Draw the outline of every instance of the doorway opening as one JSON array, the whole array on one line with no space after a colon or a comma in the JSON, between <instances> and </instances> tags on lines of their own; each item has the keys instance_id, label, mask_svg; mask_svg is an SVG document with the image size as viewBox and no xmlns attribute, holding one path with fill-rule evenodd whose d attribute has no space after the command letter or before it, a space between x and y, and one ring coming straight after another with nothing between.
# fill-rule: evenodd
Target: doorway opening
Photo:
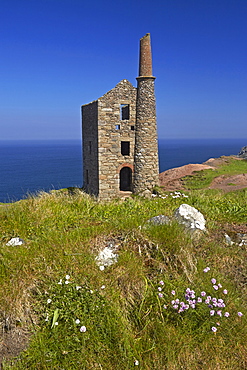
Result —
<instances>
[{"instance_id":1,"label":"doorway opening","mask_svg":"<svg viewBox=\"0 0 247 370\"><path fill-rule=\"evenodd\" d=\"M127 167L123 167L120 171L120 191L131 191L132 183L132 172L131 168Z\"/></svg>"}]
</instances>

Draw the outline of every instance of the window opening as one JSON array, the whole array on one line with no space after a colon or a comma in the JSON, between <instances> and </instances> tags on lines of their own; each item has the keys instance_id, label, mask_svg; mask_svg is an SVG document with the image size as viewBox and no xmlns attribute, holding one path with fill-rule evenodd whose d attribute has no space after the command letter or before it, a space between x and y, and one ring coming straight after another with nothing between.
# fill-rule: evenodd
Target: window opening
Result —
<instances>
[{"instance_id":1,"label":"window opening","mask_svg":"<svg viewBox=\"0 0 247 370\"><path fill-rule=\"evenodd\" d=\"M133 131L135 130L135 126L132 125L131 128L132 132Z\"/></svg>"},{"instance_id":2,"label":"window opening","mask_svg":"<svg viewBox=\"0 0 247 370\"><path fill-rule=\"evenodd\" d=\"M132 181L132 170L128 167L123 167L120 172L120 191L131 191Z\"/></svg>"},{"instance_id":3,"label":"window opening","mask_svg":"<svg viewBox=\"0 0 247 370\"><path fill-rule=\"evenodd\" d=\"M118 123L116 126L115 124L115 129L118 130L120 130L120 125Z\"/></svg>"},{"instance_id":4,"label":"window opening","mask_svg":"<svg viewBox=\"0 0 247 370\"><path fill-rule=\"evenodd\" d=\"M126 155L129 156L130 154L130 142L128 141L121 141L121 153L122 155Z\"/></svg>"},{"instance_id":5,"label":"window opening","mask_svg":"<svg viewBox=\"0 0 247 370\"><path fill-rule=\"evenodd\" d=\"M90 171L86 170L86 183L88 186L89 182L89 172Z\"/></svg>"},{"instance_id":6,"label":"window opening","mask_svg":"<svg viewBox=\"0 0 247 370\"><path fill-rule=\"evenodd\" d=\"M130 111L129 106L129 104L120 104L120 120L129 120Z\"/></svg>"}]
</instances>

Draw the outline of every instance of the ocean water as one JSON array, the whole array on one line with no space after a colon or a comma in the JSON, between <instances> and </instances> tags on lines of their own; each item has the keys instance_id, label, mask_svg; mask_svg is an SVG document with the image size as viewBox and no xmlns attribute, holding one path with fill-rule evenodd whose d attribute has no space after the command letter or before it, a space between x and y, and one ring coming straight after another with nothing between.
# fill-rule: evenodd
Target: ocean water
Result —
<instances>
[{"instance_id":1,"label":"ocean water","mask_svg":"<svg viewBox=\"0 0 247 370\"><path fill-rule=\"evenodd\" d=\"M41 190L48 191L52 189L57 189L75 186L81 187L83 182L82 175L82 149L80 140L58 140L56 141L0 141L0 202L16 201L25 197L29 194L34 194ZM169 140L161 139L159 142L159 150L160 172L190 163L201 163L212 157L218 157L222 155L226 155L237 154L243 146L247 145L247 139L217 139L211 140L207 139L199 140Z\"/></svg>"},{"instance_id":2,"label":"ocean water","mask_svg":"<svg viewBox=\"0 0 247 370\"><path fill-rule=\"evenodd\" d=\"M81 142L74 140L48 141L0 141L0 202L4 202L15 201L24 198L29 194L36 193L41 190L48 191L52 189L58 189L71 186L82 187L82 155Z\"/></svg>"}]
</instances>

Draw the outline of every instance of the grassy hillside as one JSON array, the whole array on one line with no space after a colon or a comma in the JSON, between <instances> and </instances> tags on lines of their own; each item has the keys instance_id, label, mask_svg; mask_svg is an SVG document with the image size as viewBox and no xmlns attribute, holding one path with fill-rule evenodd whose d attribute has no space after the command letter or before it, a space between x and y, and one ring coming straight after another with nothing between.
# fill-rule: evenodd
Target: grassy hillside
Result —
<instances>
[{"instance_id":1,"label":"grassy hillside","mask_svg":"<svg viewBox=\"0 0 247 370\"><path fill-rule=\"evenodd\" d=\"M16 358L4 360L2 369L98 369L113 370L134 369L235 369L247 369L247 363L247 285L247 246L235 244L229 246L225 242L224 233L247 233L247 189L226 194L211 190L191 190L186 196L175 193L145 199L136 197L107 203L99 202L78 191L73 194L66 191L43 193L16 203L0 206L0 309L2 328L2 353L8 357L3 344L8 336L14 338L12 345L17 347L28 335L29 341L25 350ZM195 239L174 222L169 225L153 226L146 223L149 218L161 214L171 216L181 203L186 203L198 209L206 218L208 232ZM95 261L97 253L110 243L117 245L118 262L100 271ZM18 236L25 240L25 244L18 246L5 246L11 237Z\"/></svg>"}]
</instances>

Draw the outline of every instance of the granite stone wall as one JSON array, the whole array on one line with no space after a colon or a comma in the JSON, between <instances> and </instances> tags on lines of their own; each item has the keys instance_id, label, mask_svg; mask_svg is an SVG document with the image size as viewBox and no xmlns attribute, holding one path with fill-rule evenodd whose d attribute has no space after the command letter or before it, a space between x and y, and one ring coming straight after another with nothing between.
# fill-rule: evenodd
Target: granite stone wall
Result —
<instances>
[{"instance_id":1,"label":"granite stone wall","mask_svg":"<svg viewBox=\"0 0 247 370\"><path fill-rule=\"evenodd\" d=\"M138 77L137 100L136 123L135 151L134 158L134 179L133 190L135 193L139 193L152 190L154 186L159 184L159 173L158 150L156 119L156 105L154 89L154 77Z\"/></svg>"},{"instance_id":2,"label":"granite stone wall","mask_svg":"<svg viewBox=\"0 0 247 370\"><path fill-rule=\"evenodd\" d=\"M99 192L99 175L98 171L99 167L98 156L98 103L99 102L95 101L83 106L82 107L82 132L83 154L83 178L84 182L83 186L86 192L93 195L98 196Z\"/></svg>"},{"instance_id":3,"label":"granite stone wall","mask_svg":"<svg viewBox=\"0 0 247 370\"><path fill-rule=\"evenodd\" d=\"M129 168L133 173L135 133L136 109L136 89L128 80L122 80L111 90L96 101L82 107L83 131L83 146L85 146L85 151L83 148L84 186L87 192L96 195L100 199L112 199L121 195L120 185L123 191L132 190L132 181L133 175L130 176L130 170L121 171L123 167ZM91 156L86 148L90 146L91 144ZM87 173L89 174L89 183L86 185ZM97 116L97 124L94 124ZM96 147L94 152L94 144ZM127 183L131 180L131 184Z\"/></svg>"}]
</instances>

